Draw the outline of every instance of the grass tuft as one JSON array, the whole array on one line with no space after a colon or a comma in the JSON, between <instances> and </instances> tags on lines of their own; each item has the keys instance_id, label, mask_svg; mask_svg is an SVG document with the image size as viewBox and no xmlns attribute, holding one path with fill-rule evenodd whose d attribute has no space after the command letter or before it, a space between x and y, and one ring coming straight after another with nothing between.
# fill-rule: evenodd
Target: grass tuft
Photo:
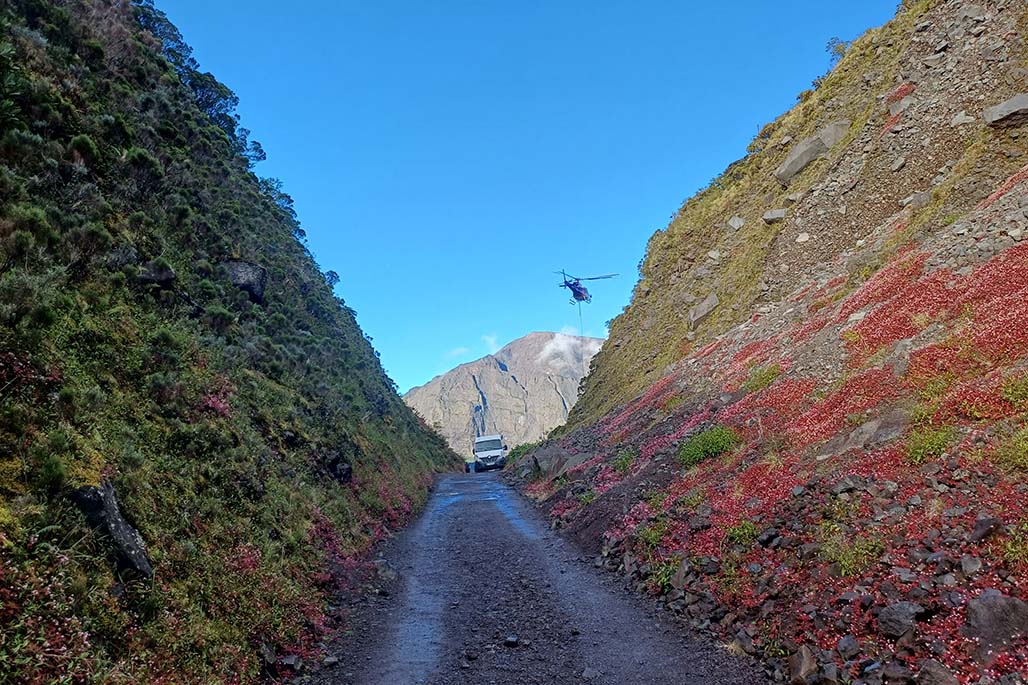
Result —
<instances>
[{"instance_id":1,"label":"grass tuft","mask_svg":"<svg viewBox=\"0 0 1028 685\"><path fill-rule=\"evenodd\" d=\"M830 563L837 564L841 576L846 577L855 576L867 570L872 564L884 552L884 546L881 541L871 537L857 536L846 533L840 525L832 521L826 521L821 524L818 536L822 543L821 557Z\"/></svg>"},{"instance_id":2,"label":"grass tuft","mask_svg":"<svg viewBox=\"0 0 1028 685\"><path fill-rule=\"evenodd\" d=\"M1008 468L1023 471L1028 471L1028 426L1025 426L1001 443L995 453L995 458L998 463Z\"/></svg>"},{"instance_id":3,"label":"grass tuft","mask_svg":"<svg viewBox=\"0 0 1028 685\"><path fill-rule=\"evenodd\" d=\"M622 450L613 461L613 468L620 473L625 474L630 470L633 463L634 463L638 456L637 452L630 450Z\"/></svg>"},{"instance_id":4,"label":"grass tuft","mask_svg":"<svg viewBox=\"0 0 1028 685\"><path fill-rule=\"evenodd\" d=\"M737 447L742 441L739 435L732 429L724 426L716 426L693 436L680 446L678 457L679 461L684 465L688 467L694 466L708 459L719 456Z\"/></svg>"},{"instance_id":5,"label":"grass tuft","mask_svg":"<svg viewBox=\"0 0 1028 685\"><path fill-rule=\"evenodd\" d=\"M929 460L941 457L951 443L954 437L954 429L950 426L935 427L931 426L924 426L914 430L908 438L907 447L907 459L915 464L921 464Z\"/></svg>"},{"instance_id":6,"label":"grass tuft","mask_svg":"<svg viewBox=\"0 0 1028 685\"><path fill-rule=\"evenodd\" d=\"M751 373L749 377L742 385L742 389L748 392L756 392L764 389L771 385L783 372L779 363L774 363L764 367L755 368Z\"/></svg>"}]
</instances>

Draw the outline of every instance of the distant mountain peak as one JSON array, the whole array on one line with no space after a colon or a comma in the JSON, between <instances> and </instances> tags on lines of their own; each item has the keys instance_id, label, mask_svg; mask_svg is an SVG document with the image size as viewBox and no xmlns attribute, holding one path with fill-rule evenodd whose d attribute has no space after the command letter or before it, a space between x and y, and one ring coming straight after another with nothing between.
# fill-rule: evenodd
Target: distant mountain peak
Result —
<instances>
[{"instance_id":1,"label":"distant mountain peak","mask_svg":"<svg viewBox=\"0 0 1028 685\"><path fill-rule=\"evenodd\" d=\"M470 451L474 438L483 434L502 433L511 446L537 440L565 421L577 398L579 382L588 372L591 360L604 343L602 339L549 332L532 332L509 343L493 354L462 364L422 385L412 389L403 397L429 424L437 427L453 448L462 454Z\"/></svg>"}]
</instances>

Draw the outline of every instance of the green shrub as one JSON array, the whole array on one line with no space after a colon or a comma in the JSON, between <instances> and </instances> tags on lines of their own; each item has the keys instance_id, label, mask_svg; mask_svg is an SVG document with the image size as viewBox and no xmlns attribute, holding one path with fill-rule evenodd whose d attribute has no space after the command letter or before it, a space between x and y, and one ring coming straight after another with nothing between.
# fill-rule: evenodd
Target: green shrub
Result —
<instances>
[{"instance_id":1,"label":"green shrub","mask_svg":"<svg viewBox=\"0 0 1028 685\"><path fill-rule=\"evenodd\" d=\"M129 166L141 176L145 178L157 179L163 176L164 170L159 160L146 150L141 148L133 147L125 154L125 159Z\"/></svg>"},{"instance_id":2,"label":"green shrub","mask_svg":"<svg viewBox=\"0 0 1028 685\"><path fill-rule=\"evenodd\" d=\"M880 557L884 550L884 546L879 540L869 537L847 534L836 522L826 521L821 524L818 536L822 544L820 552L821 557L830 563L837 564L841 576L846 577L857 575L868 569L875 560Z\"/></svg>"},{"instance_id":3,"label":"green shrub","mask_svg":"<svg viewBox=\"0 0 1028 685\"><path fill-rule=\"evenodd\" d=\"M37 239L45 241L50 237L52 231L48 217L43 209L33 205L20 204L14 206L9 210L8 217L15 229L29 233Z\"/></svg>"},{"instance_id":4,"label":"green shrub","mask_svg":"<svg viewBox=\"0 0 1028 685\"><path fill-rule=\"evenodd\" d=\"M1022 521L1002 544L1002 555L1005 562L1008 566L1016 568L1028 568L1028 521Z\"/></svg>"},{"instance_id":5,"label":"green shrub","mask_svg":"<svg viewBox=\"0 0 1028 685\"><path fill-rule=\"evenodd\" d=\"M652 575L649 579L652 587L657 591L664 593L668 592L671 588L671 580L677 572L681 564L681 560L676 557L672 557L660 561L654 564Z\"/></svg>"},{"instance_id":6,"label":"green shrub","mask_svg":"<svg viewBox=\"0 0 1028 685\"><path fill-rule=\"evenodd\" d=\"M954 437L954 430L951 426L934 427L929 425L915 429L909 436L907 442L907 457L913 464L920 464L926 461L939 458L948 448Z\"/></svg>"},{"instance_id":7,"label":"green shrub","mask_svg":"<svg viewBox=\"0 0 1028 685\"><path fill-rule=\"evenodd\" d=\"M83 160L86 164L94 164L99 158L99 150L97 145L89 135L81 134L73 137L69 144L69 152L73 155L77 156Z\"/></svg>"},{"instance_id":8,"label":"green shrub","mask_svg":"<svg viewBox=\"0 0 1028 685\"><path fill-rule=\"evenodd\" d=\"M727 539L732 543L746 546L751 546L759 534L759 529L755 523L748 520L744 520L727 529L726 534Z\"/></svg>"},{"instance_id":9,"label":"green shrub","mask_svg":"<svg viewBox=\"0 0 1028 685\"><path fill-rule=\"evenodd\" d=\"M584 505L588 505L594 501L597 495L594 490L589 490L579 495L578 498L579 502Z\"/></svg>"},{"instance_id":10,"label":"green shrub","mask_svg":"<svg viewBox=\"0 0 1028 685\"><path fill-rule=\"evenodd\" d=\"M710 458L719 456L733 449L742 442L740 437L733 429L723 426L715 426L691 437L679 447L678 459L684 465L689 467L694 466Z\"/></svg>"},{"instance_id":11,"label":"green shrub","mask_svg":"<svg viewBox=\"0 0 1028 685\"><path fill-rule=\"evenodd\" d=\"M645 546L650 549L656 549L667 533L669 525L668 521L665 517L660 517L649 524L639 529L636 534L637 539Z\"/></svg>"},{"instance_id":12,"label":"green shrub","mask_svg":"<svg viewBox=\"0 0 1028 685\"><path fill-rule=\"evenodd\" d=\"M775 363L764 367L759 367L752 370L748 378L741 387L747 392L756 392L764 389L771 385L782 373L782 369L779 363Z\"/></svg>"},{"instance_id":13,"label":"green shrub","mask_svg":"<svg viewBox=\"0 0 1028 685\"><path fill-rule=\"evenodd\" d=\"M209 326L216 332L222 335L226 334L229 330L234 322L235 318L231 311L218 304L214 304L206 308L204 317Z\"/></svg>"},{"instance_id":14,"label":"green shrub","mask_svg":"<svg viewBox=\"0 0 1028 685\"><path fill-rule=\"evenodd\" d=\"M78 409L78 395L74 389L66 385L59 390L57 400L58 408L65 417L73 419Z\"/></svg>"},{"instance_id":15,"label":"green shrub","mask_svg":"<svg viewBox=\"0 0 1028 685\"><path fill-rule=\"evenodd\" d=\"M36 241L30 232L23 230L17 230L11 235L10 242L10 249L11 257L15 259L21 259L28 255Z\"/></svg>"},{"instance_id":16,"label":"green shrub","mask_svg":"<svg viewBox=\"0 0 1028 685\"><path fill-rule=\"evenodd\" d=\"M662 507L668 496L666 492L658 490L644 492L643 499L651 509L656 510L660 509Z\"/></svg>"},{"instance_id":17,"label":"green shrub","mask_svg":"<svg viewBox=\"0 0 1028 685\"><path fill-rule=\"evenodd\" d=\"M614 469L623 474L627 473L630 469L637 457L637 453L632 450L624 450L619 453L613 462Z\"/></svg>"},{"instance_id":18,"label":"green shrub","mask_svg":"<svg viewBox=\"0 0 1028 685\"><path fill-rule=\"evenodd\" d=\"M37 444L32 450L37 466L35 478L39 488L50 494L54 494L60 491L67 481L67 469L65 459L73 450L74 444L67 432L61 429L54 429L47 434L44 440Z\"/></svg>"},{"instance_id":19,"label":"green shrub","mask_svg":"<svg viewBox=\"0 0 1028 685\"><path fill-rule=\"evenodd\" d=\"M39 467L38 478L39 487L44 490L54 495L63 488L67 479L67 470L63 460L58 454L48 453L42 456Z\"/></svg>"},{"instance_id":20,"label":"green shrub","mask_svg":"<svg viewBox=\"0 0 1028 685\"><path fill-rule=\"evenodd\" d=\"M680 406L685 402L684 398L677 396L672 396L663 401L662 408L667 412L673 412L676 408Z\"/></svg>"}]
</instances>

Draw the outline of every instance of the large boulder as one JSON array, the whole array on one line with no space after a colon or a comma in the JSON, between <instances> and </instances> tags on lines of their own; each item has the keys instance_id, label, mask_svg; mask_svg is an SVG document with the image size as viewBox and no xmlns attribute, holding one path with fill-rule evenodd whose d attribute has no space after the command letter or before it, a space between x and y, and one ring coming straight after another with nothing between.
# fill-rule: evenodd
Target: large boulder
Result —
<instances>
[{"instance_id":1,"label":"large boulder","mask_svg":"<svg viewBox=\"0 0 1028 685\"><path fill-rule=\"evenodd\" d=\"M975 657L985 666L989 666L1014 638L1028 636L1028 603L1013 597L1007 596L994 589L986 589L977 597L968 602L963 633L967 636L976 640Z\"/></svg>"},{"instance_id":2,"label":"large boulder","mask_svg":"<svg viewBox=\"0 0 1028 685\"><path fill-rule=\"evenodd\" d=\"M947 667L937 660L929 659L922 663L917 676L917 681L918 685L959 685L959 681L953 673Z\"/></svg>"},{"instance_id":3,"label":"large boulder","mask_svg":"<svg viewBox=\"0 0 1028 685\"><path fill-rule=\"evenodd\" d=\"M791 179L804 170L807 166L827 153L830 149L844 138L851 125L851 121L843 119L832 122L817 131L815 135L800 141L791 149L785 161L772 173L783 185L787 185Z\"/></svg>"},{"instance_id":4,"label":"large boulder","mask_svg":"<svg viewBox=\"0 0 1028 685\"><path fill-rule=\"evenodd\" d=\"M719 298L715 292L711 292L703 301L693 307L689 313L689 318L690 328L694 328L711 314L715 308L719 305Z\"/></svg>"},{"instance_id":5,"label":"large boulder","mask_svg":"<svg viewBox=\"0 0 1028 685\"><path fill-rule=\"evenodd\" d=\"M564 462L557 472L556 477L564 476L567 472L593 458L596 455L589 453L580 453L578 454L570 455Z\"/></svg>"},{"instance_id":6,"label":"large boulder","mask_svg":"<svg viewBox=\"0 0 1028 685\"><path fill-rule=\"evenodd\" d=\"M989 108L984 111L983 115L988 125L999 127L1020 125L1028 122L1028 93L1021 93L995 106Z\"/></svg>"},{"instance_id":7,"label":"large boulder","mask_svg":"<svg viewBox=\"0 0 1028 685\"><path fill-rule=\"evenodd\" d=\"M543 475L554 477L573 456L568 450L559 447L555 445L549 445L532 452L533 469L539 475Z\"/></svg>"},{"instance_id":8,"label":"large boulder","mask_svg":"<svg viewBox=\"0 0 1028 685\"><path fill-rule=\"evenodd\" d=\"M879 631L884 635L891 638L900 638L913 628L917 617L924 612L924 608L918 604L906 601L902 601L888 606L882 609L878 617L878 623Z\"/></svg>"},{"instance_id":9,"label":"large boulder","mask_svg":"<svg viewBox=\"0 0 1028 685\"><path fill-rule=\"evenodd\" d=\"M793 685L806 685L812 682L817 677L818 671L818 663L814 652L808 646L804 645L788 658L789 674L789 682Z\"/></svg>"},{"instance_id":10,"label":"large boulder","mask_svg":"<svg viewBox=\"0 0 1028 685\"><path fill-rule=\"evenodd\" d=\"M121 570L132 572L144 577L152 577L153 571L141 534L126 521L120 511L113 485L108 481L99 486L84 486L73 491L70 497L84 515L88 524L93 528L110 539L113 547L115 562Z\"/></svg>"},{"instance_id":11,"label":"large boulder","mask_svg":"<svg viewBox=\"0 0 1028 685\"><path fill-rule=\"evenodd\" d=\"M221 264L230 282L235 286L248 293L252 302L263 303L268 279L268 272L264 267L250 262L239 260L229 260Z\"/></svg>"},{"instance_id":12,"label":"large boulder","mask_svg":"<svg viewBox=\"0 0 1028 685\"><path fill-rule=\"evenodd\" d=\"M345 485L352 482L353 469L351 464L338 452L329 453L326 463L326 467L330 475L341 484Z\"/></svg>"}]
</instances>

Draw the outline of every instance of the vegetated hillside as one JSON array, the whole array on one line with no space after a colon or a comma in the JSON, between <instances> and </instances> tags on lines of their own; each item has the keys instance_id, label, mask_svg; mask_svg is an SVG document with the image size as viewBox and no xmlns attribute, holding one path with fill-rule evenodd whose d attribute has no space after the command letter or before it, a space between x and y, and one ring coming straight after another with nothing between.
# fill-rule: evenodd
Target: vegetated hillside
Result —
<instances>
[{"instance_id":1,"label":"vegetated hillside","mask_svg":"<svg viewBox=\"0 0 1028 685\"><path fill-rule=\"evenodd\" d=\"M289 199L274 180L259 179L249 168L264 155L236 121L232 92L195 64L177 32L149 2L17 0L0 5L0 681L6 683L246 683L265 673L282 674L313 653L334 619L325 608L368 546L404 521L425 496L432 472L456 465L456 455L402 403L350 311L331 291L337 276L320 272L306 248Z\"/></svg>"},{"instance_id":2,"label":"vegetated hillside","mask_svg":"<svg viewBox=\"0 0 1028 685\"><path fill-rule=\"evenodd\" d=\"M452 448L462 456L470 454L474 437L501 433L511 446L535 442L565 421L578 396L579 384L588 371L590 361L602 345L603 340L556 333L534 332L513 341L495 353L462 365L404 394L405 401L444 436Z\"/></svg>"},{"instance_id":3,"label":"vegetated hillside","mask_svg":"<svg viewBox=\"0 0 1028 685\"><path fill-rule=\"evenodd\" d=\"M650 590L693 625L720 635L735 649L763 656L779 677L794 682L933 682L1021 682L1028 671L1028 521L1028 161L1028 7L1021 1L906 3L892 22L855 40L835 69L753 141L749 154L683 206L666 230L652 237L631 306L615 322L561 438L537 450L514 468L559 523L639 587Z\"/></svg>"}]
</instances>

